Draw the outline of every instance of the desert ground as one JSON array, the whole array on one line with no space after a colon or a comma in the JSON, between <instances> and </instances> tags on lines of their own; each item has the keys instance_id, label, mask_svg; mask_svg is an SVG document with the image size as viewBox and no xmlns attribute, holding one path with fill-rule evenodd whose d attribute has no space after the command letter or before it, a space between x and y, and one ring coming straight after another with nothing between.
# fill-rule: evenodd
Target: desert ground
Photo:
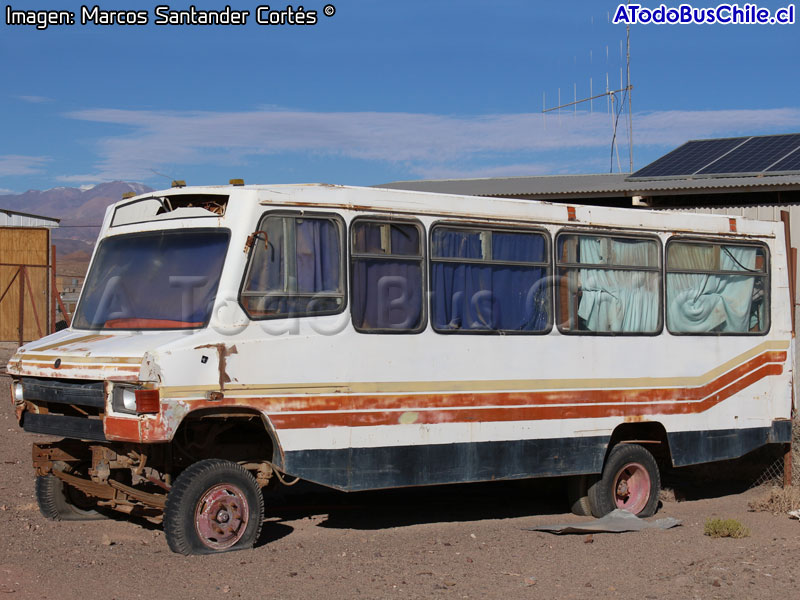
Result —
<instances>
[{"instance_id":1,"label":"desert ground","mask_svg":"<svg viewBox=\"0 0 800 600\"><path fill-rule=\"evenodd\" d=\"M732 461L712 469L683 469L665 473L661 507L654 518L673 517L683 522L673 529L614 534L609 533L558 535L528 530L537 525L586 521L568 513L563 480L504 482L347 494L303 484L266 495L266 521L256 549L213 556L186 557L170 553L160 526L123 517L91 522L50 522L39 515L34 496L29 444L41 437L20 430L12 413L7 376L0 376L0 547L0 599L56 599L267 598L271 599L432 598L649 598L689 599L698 598L796 598L796 566L800 560L800 523L784 514L751 510L749 504L765 499L769 484L756 487L752 462ZM712 538L703 534L706 521L712 517L738 519L751 533L745 538Z\"/></svg>"}]
</instances>

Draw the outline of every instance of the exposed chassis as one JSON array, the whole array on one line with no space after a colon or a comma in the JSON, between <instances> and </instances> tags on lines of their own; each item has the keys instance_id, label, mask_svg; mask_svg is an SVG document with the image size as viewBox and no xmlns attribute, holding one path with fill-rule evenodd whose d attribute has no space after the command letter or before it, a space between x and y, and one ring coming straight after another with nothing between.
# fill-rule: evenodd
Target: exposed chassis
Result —
<instances>
[{"instance_id":1,"label":"exposed chassis","mask_svg":"<svg viewBox=\"0 0 800 600\"><path fill-rule=\"evenodd\" d=\"M96 502L98 507L141 516L157 521L161 519L172 482L171 468L172 460L170 444L89 443L76 440L66 439L56 442L32 444L33 465L37 476L53 475ZM254 463L239 463L253 474L261 487L266 486L274 472L269 462Z\"/></svg>"}]
</instances>

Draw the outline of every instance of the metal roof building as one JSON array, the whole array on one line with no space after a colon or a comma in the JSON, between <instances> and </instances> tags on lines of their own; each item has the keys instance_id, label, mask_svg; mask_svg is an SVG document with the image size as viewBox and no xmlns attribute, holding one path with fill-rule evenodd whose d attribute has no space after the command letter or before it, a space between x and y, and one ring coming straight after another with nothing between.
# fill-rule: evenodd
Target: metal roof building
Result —
<instances>
[{"instance_id":1,"label":"metal roof building","mask_svg":"<svg viewBox=\"0 0 800 600\"><path fill-rule=\"evenodd\" d=\"M41 227L54 228L59 226L60 219L31 214L0 208L0 227Z\"/></svg>"},{"instance_id":2,"label":"metal roof building","mask_svg":"<svg viewBox=\"0 0 800 600\"><path fill-rule=\"evenodd\" d=\"M682 207L800 203L800 134L781 134L777 135L691 140L634 173L542 176L428 181L405 181L383 184L376 187L445 193L623 206Z\"/></svg>"},{"instance_id":3,"label":"metal roof building","mask_svg":"<svg viewBox=\"0 0 800 600\"><path fill-rule=\"evenodd\" d=\"M404 181L381 184L374 187L466 195L543 200L547 201L620 206L647 205L654 207L758 204L763 203L800 203L800 174L785 175L697 178L693 177L656 180L631 180L628 173L564 175L497 178Z\"/></svg>"}]
</instances>

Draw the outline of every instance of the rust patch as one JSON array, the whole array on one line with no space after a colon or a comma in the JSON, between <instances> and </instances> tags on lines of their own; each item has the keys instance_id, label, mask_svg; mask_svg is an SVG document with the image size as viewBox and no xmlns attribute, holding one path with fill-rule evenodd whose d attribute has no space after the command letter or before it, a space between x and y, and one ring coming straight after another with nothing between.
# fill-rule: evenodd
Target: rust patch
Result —
<instances>
[{"instance_id":1,"label":"rust patch","mask_svg":"<svg viewBox=\"0 0 800 600\"><path fill-rule=\"evenodd\" d=\"M195 349L212 348L216 350L218 354L219 384L221 392L224 392L224 384L231 382L231 379L227 372L227 362L228 356L238 353L237 347L234 345L229 348L223 343L218 343L216 344L208 344L195 347Z\"/></svg>"},{"instance_id":2,"label":"rust patch","mask_svg":"<svg viewBox=\"0 0 800 600\"><path fill-rule=\"evenodd\" d=\"M632 415L624 417L624 422L629 423L634 423L643 422L645 421L645 417L641 415Z\"/></svg>"},{"instance_id":3,"label":"rust patch","mask_svg":"<svg viewBox=\"0 0 800 600\"><path fill-rule=\"evenodd\" d=\"M416 424L485 422L617 417L652 415L698 414L707 410L765 377L782 374L782 365L767 365L754 371L705 398L680 395L668 404L658 401L649 393L643 393L638 397L609 399L610 404L588 404L576 394L571 399L564 393L561 397L562 403L573 402L575 404L551 406L545 394L535 392L517 395L517 401L511 406L503 406L504 394L462 395L466 402L457 408L421 411ZM395 411L387 410L381 411L357 409L330 413L290 413L270 412L269 417L277 429L316 428L336 426L372 426L397 424L398 417ZM434 398L437 408L441 407L443 398Z\"/></svg>"},{"instance_id":4,"label":"rust patch","mask_svg":"<svg viewBox=\"0 0 800 600\"><path fill-rule=\"evenodd\" d=\"M135 418L129 418L106 416L104 420L104 428L106 437L110 440L127 441L132 441L139 442L141 439L139 427L139 420Z\"/></svg>"}]
</instances>

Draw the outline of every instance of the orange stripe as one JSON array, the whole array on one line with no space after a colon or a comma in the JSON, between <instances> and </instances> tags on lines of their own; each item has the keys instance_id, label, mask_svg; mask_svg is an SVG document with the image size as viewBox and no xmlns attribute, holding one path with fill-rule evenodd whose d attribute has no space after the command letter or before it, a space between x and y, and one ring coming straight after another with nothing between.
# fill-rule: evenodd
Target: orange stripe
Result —
<instances>
[{"instance_id":1,"label":"orange stripe","mask_svg":"<svg viewBox=\"0 0 800 600\"><path fill-rule=\"evenodd\" d=\"M772 351L761 354L710 382L699 387L642 389L590 390L570 390L495 392L463 392L418 394L354 395L345 394L291 397L248 398L239 396L226 397L223 402L231 405L244 404L258 406L260 410L277 413L294 411L313 412L319 411L412 410L436 408L481 407L489 404L498 405L553 404L642 402L647 400L657 402L699 400L763 365L770 363L785 363L787 352Z\"/></svg>"},{"instance_id":2,"label":"orange stripe","mask_svg":"<svg viewBox=\"0 0 800 600\"><path fill-rule=\"evenodd\" d=\"M91 372L96 371L102 373L110 369L135 373L140 371L140 366L120 366L112 364L103 365L97 364L87 364L63 362L59 368L65 370L71 369L73 370L78 369L82 371ZM35 367L43 369L53 369L54 362L48 363L24 361L21 367L26 368Z\"/></svg>"},{"instance_id":3,"label":"orange stripe","mask_svg":"<svg viewBox=\"0 0 800 600\"><path fill-rule=\"evenodd\" d=\"M783 364L769 364L762 366L765 360L754 360L749 373L742 366L720 377L711 384L697 388L678 388L670 390L590 390L547 392L466 394L436 395L435 400L446 399L446 403L436 404L436 409L454 405L464 407L451 410L421 410L413 422L417 424L456 422L480 422L592 418L660 414L693 414L705 411L765 377L783 373ZM312 413L296 414L274 413L269 415L276 428L314 428L334 426L397 425L401 414L397 410L390 412L359 412ZM342 402L345 398L339 398L339 411L348 411ZM415 401L420 406L420 397L406 397ZM551 406L557 402L571 406ZM516 406L502 407L513 402Z\"/></svg>"}]
</instances>

